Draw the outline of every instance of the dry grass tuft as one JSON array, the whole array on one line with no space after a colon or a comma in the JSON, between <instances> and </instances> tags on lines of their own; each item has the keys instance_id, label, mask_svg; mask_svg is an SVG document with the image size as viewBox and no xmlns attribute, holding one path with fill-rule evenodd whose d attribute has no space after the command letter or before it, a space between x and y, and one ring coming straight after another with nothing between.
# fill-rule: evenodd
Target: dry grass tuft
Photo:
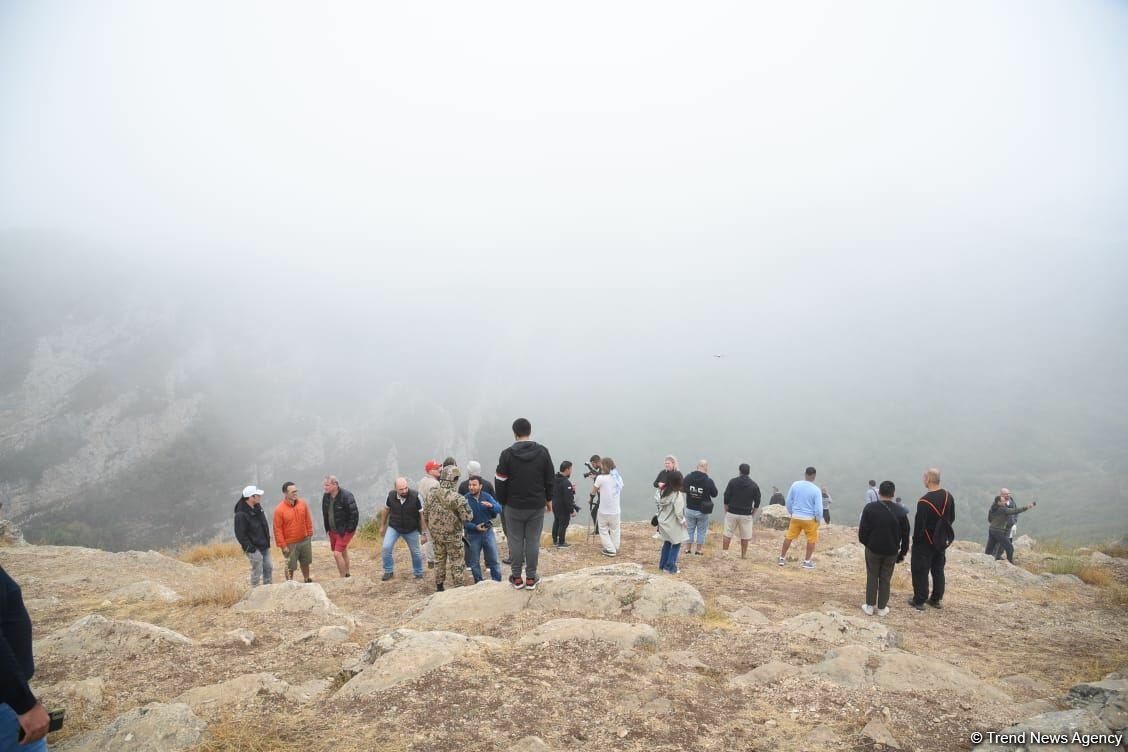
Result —
<instances>
[{"instance_id":1,"label":"dry grass tuft","mask_svg":"<svg viewBox=\"0 0 1128 752\"><path fill-rule=\"evenodd\" d=\"M711 601L706 604L705 613L702 618L706 627L719 629L732 630L735 626L725 611L717 607L715 603Z\"/></svg>"},{"instance_id":2,"label":"dry grass tuft","mask_svg":"<svg viewBox=\"0 0 1128 752\"><path fill-rule=\"evenodd\" d=\"M1038 539L1034 545L1033 550L1039 553L1060 556L1069 556L1074 554L1075 548L1065 543L1060 539L1052 538L1047 539Z\"/></svg>"},{"instance_id":3,"label":"dry grass tuft","mask_svg":"<svg viewBox=\"0 0 1128 752\"><path fill-rule=\"evenodd\" d=\"M247 586L241 583L227 582L221 582L185 595L181 605L192 607L207 606L214 606L224 608L229 607L240 601L246 595Z\"/></svg>"},{"instance_id":4,"label":"dry grass tuft","mask_svg":"<svg viewBox=\"0 0 1128 752\"><path fill-rule=\"evenodd\" d=\"M1128 608L1128 586L1117 583L1109 587L1107 596L1109 603L1115 606L1123 608Z\"/></svg>"},{"instance_id":5,"label":"dry grass tuft","mask_svg":"<svg viewBox=\"0 0 1128 752\"><path fill-rule=\"evenodd\" d=\"M1077 557L1064 557L1051 560L1046 563L1044 571L1056 574L1069 574L1077 576L1085 583L1101 587L1106 587L1113 583L1113 576L1107 569L1092 565L1088 559Z\"/></svg>"},{"instance_id":6,"label":"dry grass tuft","mask_svg":"<svg viewBox=\"0 0 1128 752\"><path fill-rule=\"evenodd\" d=\"M1097 550L1109 556L1120 558L1128 558L1128 547L1125 546L1118 543L1108 543L1098 547Z\"/></svg>"},{"instance_id":7,"label":"dry grass tuft","mask_svg":"<svg viewBox=\"0 0 1128 752\"><path fill-rule=\"evenodd\" d=\"M380 523L379 518L372 518L357 528L355 538L361 540L371 542L378 541L382 541L382 537L380 534Z\"/></svg>"},{"instance_id":8,"label":"dry grass tuft","mask_svg":"<svg viewBox=\"0 0 1128 752\"><path fill-rule=\"evenodd\" d=\"M287 730L275 728L272 724L250 723L235 718L228 714L208 724L205 742L193 748L193 752L303 752L310 747L310 739L301 733L291 735Z\"/></svg>"},{"instance_id":9,"label":"dry grass tuft","mask_svg":"<svg viewBox=\"0 0 1128 752\"><path fill-rule=\"evenodd\" d=\"M231 558L238 558L244 555L242 549L238 543L230 541L216 542L196 545L179 550L176 558L187 563L196 565Z\"/></svg>"}]
</instances>

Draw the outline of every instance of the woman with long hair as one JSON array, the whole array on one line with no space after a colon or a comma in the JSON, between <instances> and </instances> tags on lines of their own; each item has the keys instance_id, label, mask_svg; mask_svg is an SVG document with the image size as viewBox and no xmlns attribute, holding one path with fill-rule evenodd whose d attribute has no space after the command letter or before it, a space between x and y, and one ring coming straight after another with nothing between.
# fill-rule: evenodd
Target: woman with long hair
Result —
<instances>
[{"instance_id":1,"label":"woman with long hair","mask_svg":"<svg viewBox=\"0 0 1128 752\"><path fill-rule=\"evenodd\" d=\"M621 539L620 532L621 510L620 501L623 482L612 458L604 456L600 461L601 473L596 477L592 494L598 494L598 505L597 522L602 548L602 553L606 556L613 557L618 554Z\"/></svg>"},{"instance_id":2,"label":"woman with long hair","mask_svg":"<svg viewBox=\"0 0 1128 752\"><path fill-rule=\"evenodd\" d=\"M657 509L658 535L663 542L659 562L659 569L673 574L678 574L677 561L681 545L687 539L686 498L683 490L684 480L682 474L675 469L667 473L664 487L655 492L655 497Z\"/></svg>"}]
</instances>

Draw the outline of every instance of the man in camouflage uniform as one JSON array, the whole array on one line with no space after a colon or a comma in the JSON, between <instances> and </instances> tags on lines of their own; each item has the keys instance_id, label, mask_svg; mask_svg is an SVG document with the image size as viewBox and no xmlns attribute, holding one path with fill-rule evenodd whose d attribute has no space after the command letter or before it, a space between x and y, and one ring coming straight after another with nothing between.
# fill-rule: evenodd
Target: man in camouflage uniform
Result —
<instances>
[{"instance_id":1,"label":"man in camouflage uniform","mask_svg":"<svg viewBox=\"0 0 1128 752\"><path fill-rule=\"evenodd\" d=\"M464 523L473 519L473 513L465 497L456 491L460 471L454 464L442 467L439 480L439 487L431 490L424 502L423 513L433 543L436 560L436 591L443 591L445 578L449 570L452 586L461 586L465 566L462 545Z\"/></svg>"}]
</instances>

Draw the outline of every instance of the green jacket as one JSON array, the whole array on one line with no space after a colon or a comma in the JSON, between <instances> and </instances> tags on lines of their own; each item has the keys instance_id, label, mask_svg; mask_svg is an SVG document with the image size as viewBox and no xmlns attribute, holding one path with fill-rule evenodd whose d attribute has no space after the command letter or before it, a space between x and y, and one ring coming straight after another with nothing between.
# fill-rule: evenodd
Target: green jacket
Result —
<instances>
[{"instance_id":1,"label":"green jacket","mask_svg":"<svg viewBox=\"0 0 1128 752\"><path fill-rule=\"evenodd\" d=\"M1023 512L1028 511L1029 507L1013 508L1009 508L1003 505L994 504L991 509L988 517L990 530L1005 532L1009 529L1009 522L1017 515Z\"/></svg>"}]
</instances>

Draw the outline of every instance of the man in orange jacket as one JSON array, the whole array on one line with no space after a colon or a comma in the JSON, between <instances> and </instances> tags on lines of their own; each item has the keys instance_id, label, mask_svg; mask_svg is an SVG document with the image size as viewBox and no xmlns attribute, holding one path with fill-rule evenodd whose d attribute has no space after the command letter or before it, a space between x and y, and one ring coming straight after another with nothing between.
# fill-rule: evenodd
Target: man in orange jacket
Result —
<instances>
[{"instance_id":1,"label":"man in orange jacket","mask_svg":"<svg viewBox=\"0 0 1128 752\"><path fill-rule=\"evenodd\" d=\"M295 483L287 481L282 487L284 496L274 512L274 529L276 541L286 559L286 579L290 581L299 565L306 583L312 582L309 571L312 560L312 544L313 526L311 514L306 502L297 496L299 492Z\"/></svg>"}]
</instances>

